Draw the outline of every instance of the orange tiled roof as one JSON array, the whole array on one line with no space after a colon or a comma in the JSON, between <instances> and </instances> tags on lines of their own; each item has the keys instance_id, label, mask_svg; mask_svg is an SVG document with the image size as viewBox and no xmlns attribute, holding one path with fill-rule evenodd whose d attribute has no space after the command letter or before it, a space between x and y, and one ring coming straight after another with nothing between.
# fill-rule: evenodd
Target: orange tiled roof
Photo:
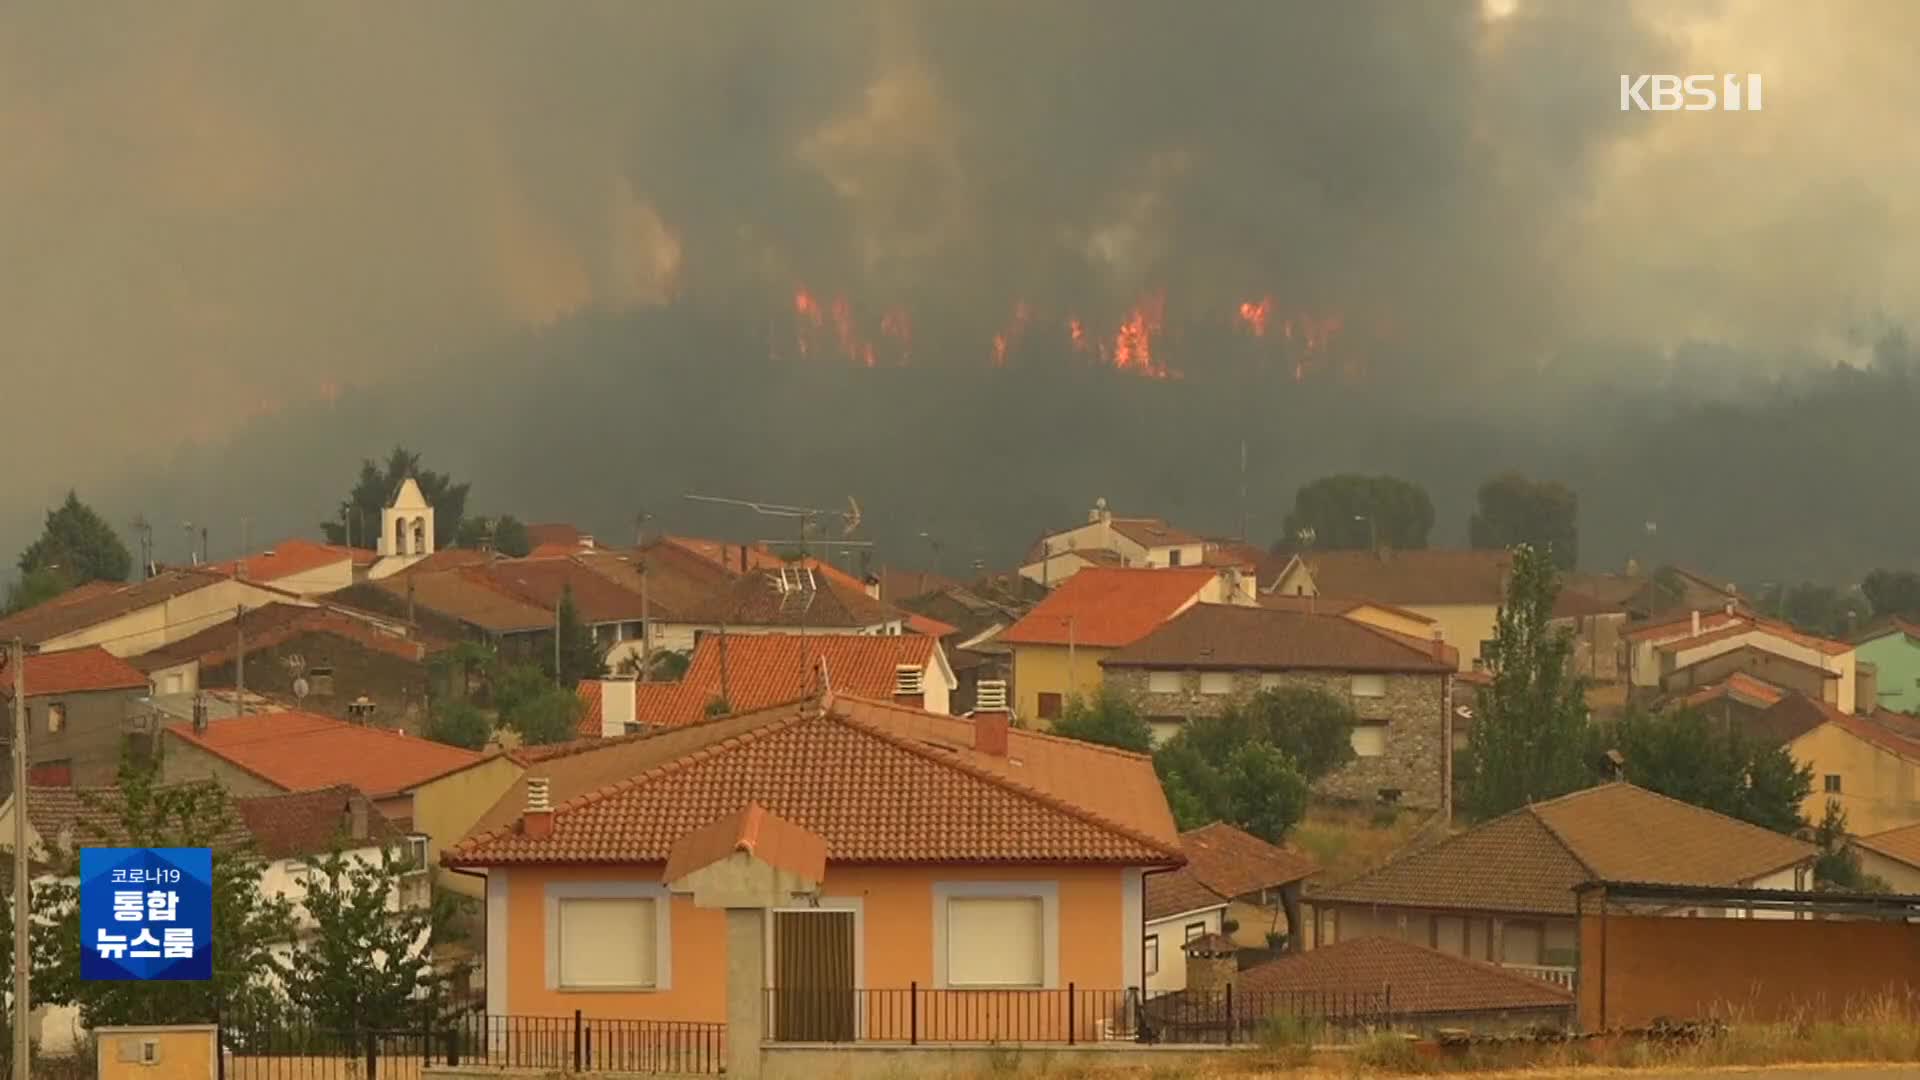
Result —
<instances>
[{"instance_id":1,"label":"orange tiled roof","mask_svg":"<svg viewBox=\"0 0 1920 1080\"><path fill-rule=\"evenodd\" d=\"M198 567L165 570L143 581L131 583L93 583L0 619L0 641L18 637L30 645L67 635L198 590L222 584L227 578Z\"/></svg>"},{"instance_id":2,"label":"orange tiled roof","mask_svg":"<svg viewBox=\"0 0 1920 1080\"><path fill-rule=\"evenodd\" d=\"M1228 906L1229 899L1208 888L1194 874L1192 865L1167 872L1152 874L1145 877L1143 907L1145 920L1153 922L1181 915Z\"/></svg>"},{"instance_id":3,"label":"orange tiled roof","mask_svg":"<svg viewBox=\"0 0 1920 1080\"><path fill-rule=\"evenodd\" d=\"M1503 550L1445 549L1384 550L1380 551L1317 551L1300 555L1317 591L1340 596L1363 597L1399 604L1443 605L1462 604L1498 605L1504 601L1506 575L1511 565L1511 555Z\"/></svg>"},{"instance_id":4,"label":"orange tiled roof","mask_svg":"<svg viewBox=\"0 0 1920 1080\"><path fill-rule=\"evenodd\" d=\"M247 611L242 626L249 651L269 648L304 634L317 633L348 641L368 650L412 662L423 662L428 652L447 647L447 643L435 639L413 638L383 631L367 621L325 608L275 602ZM233 621L200 632L129 659L136 666L147 672L196 659L206 668L230 662L237 645Z\"/></svg>"},{"instance_id":5,"label":"orange tiled roof","mask_svg":"<svg viewBox=\"0 0 1920 1080\"><path fill-rule=\"evenodd\" d=\"M936 639L958 632L958 628L934 618L909 611L905 613L905 627L909 632Z\"/></svg>"},{"instance_id":6,"label":"orange tiled roof","mask_svg":"<svg viewBox=\"0 0 1920 1080\"><path fill-rule=\"evenodd\" d=\"M1189 860L1188 870L1212 891L1228 897L1238 897L1300 881L1317 872L1319 868L1310 858L1272 844L1225 822L1216 822L1181 834L1182 848Z\"/></svg>"},{"instance_id":7,"label":"orange tiled roof","mask_svg":"<svg viewBox=\"0 0 1920 1080\"><path fill-rule=\"evenodd\" d=\"M1391 938L1367 937L1344 940L1249 967L1239 973L1235 988L1243 1000L1257 1008L1262 995L1379 993L1381 987L1390 987L1392 1007L1396 1015L1444 1014L1572 1007L1574 995L1560 986L1491 964L1451 955L1427 947Z\"/></svg>"},{"instance_id":8,"label":"orange tiled roof","mask_svg":"<svg viewBox=\"0 0 1920 1080\"><path fill-rule=\"evenodd\" d=\"M1627 631L1624 636L1631 640L1646 640L1665 641L1691 637L1692 612L1687 612L1676 616L1642 624ZM1722 610L1700 612L1700 620L1702 632L1748 621L1749 617L1744 614L1729 614Z\"/></svg>"},{"instance_id":9,"label":"orange tiled roof","mask_svg":"<svg viewBox=\"0 0 1920 1080\"><path fill-rule=\"evenodd\" d=\"M685 621L712 626L768 626L861 629L903 620L904 613L867 595L863 586L845 584L847 576L814 572L810 584L790 569L785 576L793 591L781 592L781 573L760 571L742 576L685 615Z\"/></svg>"},{"instance_id":10,"label":"orange tiled roof","mask_svg":"<svg viewBox=\"0 0 1920 1080\"><path fill-rule=\"evenodd\" d=\"M714 565L722 567L735 575L761 569L777 569L787 564L778 555L757 544L748 545L704 538L667 535L659 538L656 543L670 545L694 554Z\"/></svg>"},{"instance_id":11,"label":"orange tiled roof","mask_svg":"<svg viewBox=\"0 0 1920 1080\"><path fill-rule=\"evenodd\" d=\"M1100 661L1106 667L1170 667L1204 669L1309 670L1450 673L1458 666L1437 655L1430 641L1424 647L1368 624L1335 615L1302 613L1261 607L1201 603L1192 606Z\"/></svg>"},{"instance_id":12,"label":"orange tiled roof","mask_svg":"<svg viewBox=\"0 0 1920 1080\"><path fill-rule=\"evenodd\" d=\"M400 838L400 832L376 806L365 805L367 834L358 841L351 837L351 806L354 800L366 798L350 785L336 785L312 790L235 799L233 805L252 837L259 854L270 860L329 853L337 838L344 848L387 846Z\"/></svg>"},{"instance_id":13,"label":"orange tiled roof","mask_svg":"<svg viewBox=\"0 0 1920 1080\"><path fill-rule=\"evenodd\" d=\"M1912 824L1853 839L1853 844L1916 868L1920 868L1920 824Z\"/></svg>"},{"instance_id":14,"label":"orange tiled roof","mask_svg":"<svg viewBox=\"0 0 1920 1080\"><path fill-rule=\"evenodd\" d=\"M270 582L344 561L360 565L372 562L372 553L363 550L294 538L282 541L266 551L247 556L243 559L208 565L205 570L224 576L238 575L250 581Z\"/></svg>"},{"instance_id":15,"label":"orange tiled roof","mask_svg":"<svg viewBox=\"0 0 1920 1080\"><path fill-rule=\"evenodd\" d=\"M749 803L742 809L722 816L711 824L683 835L672 847L661 879L669 883L739 852L745 852L764 863L816 883L824 879L827 848L825 839L767 811L758 803Z\"/></svg>"},{"instance_id":16,"label":"orange tiled roof","mask_svg":"<svg viewBox=\"0 0 1920 1080\"><path fill-rule=\"evenodd\" d=\"M1140 639L1193 602L1203 588L1215 579L1216 571L1205 567L1156 569L1090 567L1071 576L1016 623L1000 635L998 640L1007 644L1040 644L1119 648Z\"/></svg>"},{"instance_id":17,"label":"orange tiled roof","mask_svg":"<svg viewBox=\"0 0 1920 1080\"><path fill-rule=\"evenodd\" d=\"M1663 652L1679 652L1750 633L1763 633L1829 655L1841 655L1852 651L1853 645L1801 632L1785 624L1771 620L1735 618L1711 630L1706 629L1703 621L1703 633L1660 642L1656 647Z\"/></svg>"},{"instance_id":18,"label":"orange tiled roof","mask_svg":"<svg viewBox=\"0 0 1920 1080\"><path fill-rule=\"evenodd\" d=\"M887 698L893 694L898 666L910 664L925 668L927 678L945 678L935 659L938 641L922 635L784 634L729 634L724 638L727 693L732 712L749 712L804 696L814 689L818 665L825 660L829 684L836 692L871 698ZM705 720L708 703L722 696L722 639L717 633L702 636L679 682L637 684L636 720L651 727L678 727ZM583 721L581 731L599 732L597 721L590 730ZM588 704L597 713L597 701Z\"/></svg>"},{"instance_id":19,"label":"orange tiled roof","mask_svg":"<svg viewBox=\"0 0 1920 1080\"><path fill-rule=\"evenodd\" d=\"M376 799L399 794L424 781L480 759L482 754L420 738L294 710L218 720L199 733L188 723L174 723L165 729L169 736L202 749L283 790L300 791L348 783Z\"/></svg>"},{"instance_id":20,"label":"orange tiled roof","mask_svg":"<svg viewBox=\"0 0 1920 1080\"><path fill-rule=\"evenodd\" d=\"M1111 529L1143 547L1178 546L1205 543L1204 538L1197 534L1171 524L1163 519L1155 517L1116 517L1111 520Z\"/></svg>"},{"instance_id":21,"label":"orange tiled roof","mask_svg":"<svg viewBox=\"0 0 1920 1080\"><path fill-rule=\"evenodd\" d=\"M1680 704L1687 707L1696 707L1725 696L1732 696L1763 708L1775 705L1786 696L1787 691L1766 681L1742 672L1736 672L1721 681L1702 688L1682 698Z\"/></svg>"},{"instance_id":22,"label":"orange tiled roof","mask_svg":"<svg viewBox=\"0 0 1920 1080\"><path fill-rule=\"evenodd\" d=\"M753 803L823 837L833 861L873 863L1088 863L1177 866L1185 860L1150 760L1146 756L1024 731L1009 732L1009 754L1001 759L972 749L972 723L875 701L829 695L585 751L536 766L528 775L546 775L556 804L550 838L528 838L520 824L526 777L516 782L466 839L446 854L447 865L664 863L679 837Z\"/></svg>"},{"instance_id":23,"label":"orange tiled roof","mask_svg":"<svg viewBox=\"0 0 1920 1080\"><path fill-rule=\"evenodd\" d=\"M1574 910L1574 887L1590 880L1736 886L1812 858L1818 851L1802 841L1624 783L1609 783L1518 809L1433 845L1403 855L1346 883L1311 892L1311 901L1430 907L1457 910L1571 914Z\"/></svg>"},{"instance_id":24,"label":"orange tiled roof","mask_svg":"<svg viewBox=\"0 0 1920 1080\"><path fill-rule=\"evenodd\" d=\"M25 692L27 697L120 690L147 689L149 680L138 668L97 645L28 655L24 667ZM14 683L11 671L0 670L0 697L11 699Z\"/></svg>"},{"instance_id":25,"label":"orange tiled roof","mask_svg":"<svg viewBox=\"0 0 1920 1080\"><path fill-rule=\"evenodd\" d=\"M600 736L603 728L602 693L601 681L594 679L586 679L576 685L576 693L582 704L582 708L576 730L579 735L586 737Z\"/></svg>"}]
</instances>

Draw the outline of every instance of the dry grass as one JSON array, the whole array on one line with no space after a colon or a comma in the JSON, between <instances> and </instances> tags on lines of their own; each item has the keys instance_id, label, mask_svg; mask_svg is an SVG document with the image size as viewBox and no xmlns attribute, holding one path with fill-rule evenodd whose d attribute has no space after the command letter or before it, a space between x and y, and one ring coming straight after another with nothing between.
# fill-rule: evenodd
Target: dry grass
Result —
<instances>
[{"instance_id":1,"label":"dry grass","mask_svg":"<svg viewBox=\"0 0 1920 1080\"><path fill-rule=\"evenodd\" d=\"M1288 836L1289 843L1312 857L1322 868L1317 880L1323 883L1342 882L1384 862L1393 854L1409 844L1431 817L1423 813L1404 809L1393 815L1391 824L1385 824L1385 815L1375 808L1317 803L1310 805L1305 817Z\"/></svg>"}]
</instances>

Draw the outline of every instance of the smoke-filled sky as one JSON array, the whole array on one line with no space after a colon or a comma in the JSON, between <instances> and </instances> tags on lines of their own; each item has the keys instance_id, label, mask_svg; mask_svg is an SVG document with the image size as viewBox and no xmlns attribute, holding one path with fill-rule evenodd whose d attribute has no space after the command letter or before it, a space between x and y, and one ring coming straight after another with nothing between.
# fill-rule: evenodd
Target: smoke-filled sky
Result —
<instances>
[{"instance_id":1,"label":"smoke-filled sky","mask_svg":"<svg viewBox=\"0 0 1920 1080\"><path fill-rule=\"evenodd\" d=\"M479 4L443 0L292 5L176 0L170 3L17 4L0 9L0 358L8 449L26 466L0 471L0 516L19 524L68 485L95 490L189 442L209 443L290 405L433 372L469 384L489 374L454 364L476 346L583 311L682 302L769 320L799 284L990 326L1023 298L1056 310L1121 306L1163 288L1170 306L1221 311L1250 295L1389 322L1433 366L1533 365L1581 343L1711 341L1764 350L1832 349L1865 323L1910 318L1920 285L1919 4L1890 0L1599 3L1071 0ZM1766 78L1764 113L1621 113L1621 72L1751 72ZM924 358L962 346L919 339Z\"/></svg>"}]
</instances>

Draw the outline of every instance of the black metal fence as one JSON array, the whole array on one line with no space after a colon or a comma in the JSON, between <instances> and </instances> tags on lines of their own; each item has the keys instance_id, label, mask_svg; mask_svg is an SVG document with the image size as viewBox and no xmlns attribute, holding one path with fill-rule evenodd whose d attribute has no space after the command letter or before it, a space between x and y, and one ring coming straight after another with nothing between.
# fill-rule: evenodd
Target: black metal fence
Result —
<instances>
[{"instance_id":1,"label":"black metal fence","mask_svg":"<svg viewBox=\"0 0 1920 1080\"><path fill-rule=\"evenodd\" d=\"M344 1031L284 1013L259 1017L222 1017L219 1076L224 1080L414 1080L431 1064L562 1070L578 1073L719 1074L724 1066L725 1024L589 1018L577 1011L572 1016L548 1017L465 1014L414 1027Z\"/></svg>"},{"instance_id":2,"label":"black metal fence","mask_svg":"<svg viewBox=\"0 0 1920 1080\"><path fill-rule=\"evenodd\" d=\"M1391 1017L1391 991L1349 993L1236 991L1232 988L1209 994L1182 991L1148 997L1139 989L1083 989L1072 983L1062 989L923 989L916 983L902 989L776 988L765 990L766 1037L777 1042L1006 1043L1074 1044L1120 1041L1184 1043L1231 1043L1249 1040L1262 1026L1283 1018L1340 1029L1384 1026Z\"/></svg>"}]
</instances>

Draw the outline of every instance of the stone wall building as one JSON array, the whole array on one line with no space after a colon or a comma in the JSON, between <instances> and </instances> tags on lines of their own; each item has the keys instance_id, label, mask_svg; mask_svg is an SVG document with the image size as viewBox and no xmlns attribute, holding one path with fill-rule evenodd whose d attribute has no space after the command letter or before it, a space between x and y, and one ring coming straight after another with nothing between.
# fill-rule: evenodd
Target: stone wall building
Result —
<instances>
[{"instance_id":1,"label":"stone wall building","mask_svg":"<svg viewBox=\"0 0 1920 1080\"><path fill-rule=\"evenodd\" d=\"M1131 698L1153 726L1156 743L1164 742L1191 720L1219 715L1263 690L1300 687L1321 691L1351 706L1358 721L1352 735L1356 759L1318 783L1320 794L1355 801L1388 801L1424 809L1447 809L1451 795L1451 684L1453 669L1438 642L1424 642L1335 615L1203 604L1192 607L1142 639L1104 659L1104 683Z\"/></svg>"}]
</instances>

